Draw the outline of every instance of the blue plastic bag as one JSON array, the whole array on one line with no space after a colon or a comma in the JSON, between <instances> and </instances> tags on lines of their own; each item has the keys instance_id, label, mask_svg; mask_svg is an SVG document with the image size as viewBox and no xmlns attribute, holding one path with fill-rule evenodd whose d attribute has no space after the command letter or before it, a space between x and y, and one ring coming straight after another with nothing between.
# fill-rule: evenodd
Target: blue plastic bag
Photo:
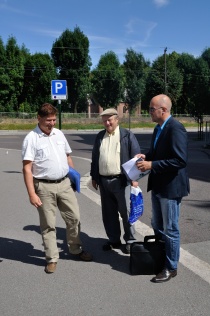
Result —
<instances>
[{"instance_id":1,"label":"blue plastic bag","mask_svg":"<svg viewBox=\"0 0 210 316\"><path fill-rule=\"evenodd\" d=\"M80 193L80 179L81 177L79 172L73 168L71 167L69 167L69 171L68 176L70 180L71 181L73 186L78 193Z\"/></svg>"},{"instance_id":2,"label":"blue plastic bag","mask_svg":"<svg viewBox=\"0 0 210 316\"><path fill-rule=\"evenodd\" d=\"M130 224L134 224L138 219L143 214L144 208L143 198L142 191L139 187L135 187L131 186L130 201L130 209L129 220Z\"/></svg>"}]
</instances>

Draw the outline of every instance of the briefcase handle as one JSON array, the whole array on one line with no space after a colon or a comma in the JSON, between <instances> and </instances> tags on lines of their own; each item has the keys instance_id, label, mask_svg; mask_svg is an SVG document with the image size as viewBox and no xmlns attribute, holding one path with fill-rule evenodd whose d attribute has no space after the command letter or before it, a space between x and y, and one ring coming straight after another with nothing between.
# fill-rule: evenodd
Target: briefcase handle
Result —
<instances>
[{"instance_id":1,"label":"briefcase handle","mask_svg":"<svg viewBox=\"0 0 210 316\"><path fill-rule=\"evenodd\" d=\"M155 242L157 242L161 240L160 235L149 235L144 237L144 242L148 242L150 240L155 240Z\"/></svg>"}]
</instances>

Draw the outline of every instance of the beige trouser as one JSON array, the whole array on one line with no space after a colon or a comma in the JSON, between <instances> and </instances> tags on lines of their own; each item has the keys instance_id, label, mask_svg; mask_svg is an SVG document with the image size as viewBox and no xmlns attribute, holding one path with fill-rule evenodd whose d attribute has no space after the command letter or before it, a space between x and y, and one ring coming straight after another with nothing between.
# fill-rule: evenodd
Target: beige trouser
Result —
<instances>
[{"instance_id":1,"label":"beige trouser","mask_svg":"<svg viewBox=\"0 0 210 316\"><path fill-rule=\"evenodd\" d=\"M73 254L77 254L81 253L82 249L82 245L80 239L80 214L77 199L73 190L70 184L69 178L67 178L60 183L47 183L34 179L34 183L36 194L41 198L42 204L38 209L40 220L40 225L43 242L45 251L46 260L49 264L49 262L57 262L59 257L56 238L56 212L58 208L66 224L66 236L69 252Z\"/></svg>"}]
</instances>

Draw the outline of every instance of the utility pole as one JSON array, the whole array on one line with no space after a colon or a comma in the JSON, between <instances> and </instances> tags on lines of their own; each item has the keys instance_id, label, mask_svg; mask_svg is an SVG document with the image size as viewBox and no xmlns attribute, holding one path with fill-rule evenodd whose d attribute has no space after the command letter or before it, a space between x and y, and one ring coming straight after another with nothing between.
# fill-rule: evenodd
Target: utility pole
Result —
<instances>
[{"instance_id":1,"label":"utility pole","mask_svg":"<svg viewBox=\"0 0 210 316\"><path fill-rule=\"evenodd\" d=\"M167 72L166 57L167 47L165 47L164 52L164 59L165 73L165 77L164 81L165 87L165 94L167 94Z\"/></svg>"}]
</instances>

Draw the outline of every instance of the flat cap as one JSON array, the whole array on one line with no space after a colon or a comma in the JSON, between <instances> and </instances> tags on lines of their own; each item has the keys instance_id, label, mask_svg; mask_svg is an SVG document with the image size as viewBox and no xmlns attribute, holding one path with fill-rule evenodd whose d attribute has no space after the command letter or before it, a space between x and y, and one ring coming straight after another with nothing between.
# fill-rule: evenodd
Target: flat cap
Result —
<instances>
[{"instance_id":1,"label":"flat cap","mask_svg":"<svg viewBox=\"0 0 210 316\"><path fill-rule=\"evenodd\" d=\"M118 115L118 113L116 109L112 108L109 108L105 110L101 113L100 112L100 116L104 116L107 115L111 116L114 115Z\"/></svg>"}]
</instances>

